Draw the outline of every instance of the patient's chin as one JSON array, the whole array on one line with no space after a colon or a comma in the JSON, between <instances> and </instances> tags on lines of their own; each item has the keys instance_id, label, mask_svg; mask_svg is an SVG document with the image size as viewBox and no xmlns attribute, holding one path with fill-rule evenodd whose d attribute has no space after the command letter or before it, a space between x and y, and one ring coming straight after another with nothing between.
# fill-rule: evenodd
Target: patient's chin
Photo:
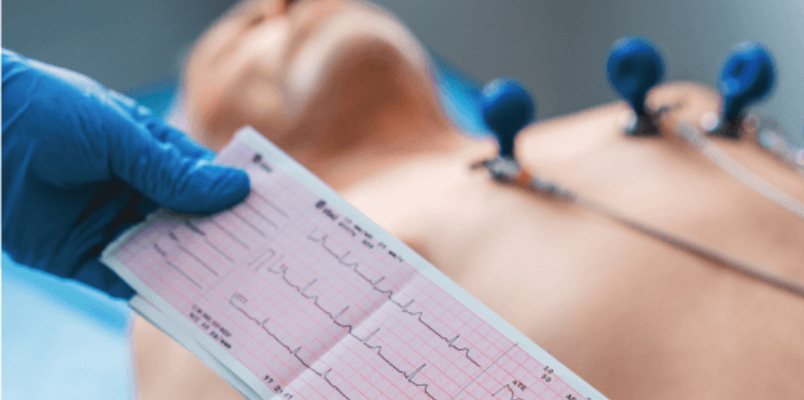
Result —
<instances>
[{"instance_id":1,"label":"patient's chin","mask_svg":"<svg viewBox=\"0 0 804 400\"><path fill-rule=\"evenodd\" d=\"M321 96L350 96L353 91L365 91L366 80L361 78L360 73L365 72L367 65L372 65L379 69L394 69L409 74L423 76L427 74L427 60L422 48L412 35L397 21L391 17L372 10L360 10L340 13L323 21L315 33L296 51L284 77L287 91L288 108L284 111L292 118L297 118L308 111L308 106ZM373 84L382 83L375 80ZM338 88L334 93L332 88Z\"/></svg>"},{"instance_id":2,"label":"patient's chin","mask_svg":"<svg viewBox=\"0 0 804 400\"><path fill-rule=\"evenodd\" d=\"M236 130L245 125L251 125L280 146L284 143L292 144L300 129L327 129L329 124L347 114L362 115L369 105L393 96L404 86L421 86L418 91L426 92L431 84L426 56L422 48L412 35L394 17L372 8L354 6L317 21L312 32L306 39L299 41L290 40L290 46L279 69L260 70L259 54L240 59L247 64L229 70L232 75L216 78L212 67L207 65L188 65L188 87L187 111L190 128L197 139L206 146L218 150L228 143Z\"/></svg>"}]
</instances>

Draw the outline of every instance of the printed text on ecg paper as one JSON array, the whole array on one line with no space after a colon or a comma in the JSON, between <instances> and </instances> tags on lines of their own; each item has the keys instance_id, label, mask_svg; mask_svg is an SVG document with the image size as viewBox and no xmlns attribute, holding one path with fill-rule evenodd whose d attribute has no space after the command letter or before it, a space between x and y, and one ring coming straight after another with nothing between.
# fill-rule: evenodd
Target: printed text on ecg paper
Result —
<instances>
[{"instance_id":1,"label":"printed text on ecg paper","mask_svg":"<svg viewBox=\"0 0 804 400\"><path fill-rule=\"evenodd\" d=\"M403 259L394 244L381 242L368 227L360 225L335 206L274 165L267 157L243 142L234 141L218 160L247 169L252 179L252 192L245 202L214 217L161 216L162 221L137 232L115 251L114 258L210 339L201 345L222 347L276 396L287 399L504 399L582 400L582 395L554 372L553 366L540 363L517 342L512 341Z\"/></svg>"}]
</instances>

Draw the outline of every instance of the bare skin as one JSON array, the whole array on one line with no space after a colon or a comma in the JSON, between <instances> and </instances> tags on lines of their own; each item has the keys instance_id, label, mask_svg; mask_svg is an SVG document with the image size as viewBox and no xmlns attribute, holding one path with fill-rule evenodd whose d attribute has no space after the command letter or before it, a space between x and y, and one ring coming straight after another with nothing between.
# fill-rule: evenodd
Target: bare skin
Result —
<instances>
[{"instance_id":1,"label":"bare skin","mask_svg":"<svg viewBox=\"0 0 804 400\"><path fill-rule=\"evenodd\" d=\"M251 124L326 181L359 209L422 254L444 272L611 399L733 398L798 398L804 391L804 300L735 273L573 205L495 183L483 172L469 170L469 163L495 155L494 143L465 138L444 116L437 103L432 81L415 40L393 18L362 3L323 0L298 3L286 9L279 2L256 2L219 23L199 43L189 61L186 84L191 125L202 142L220 149L239 125ZM781 274L804 281L804 221L743 186L672 134L678 121L694 122L706 111L717 110L719 98L710 89L692 84L672 84L652 91L649 105L684 104L663 120L664 135L659 138L628 138L618 123L626 109L622 103L609 105L529 126L518 138L516 151L523 165L534 173L562 183L580 195L604 203L645 222L698 241ZM179 345L141 319L133 330L141 399L205 399L238 398L235 392ZM747 167L804 202L804 181L747 141L717 140L717 144ZM276 36L275 24L291 26L289 38L278 68L263 65L266 53L247 49ZM400 27L391 35L327 22L344 13L385 27ZM305 52L328 55L308 76L292 78L294 61ZM315 35L327 26L346 31L337 41L321 41ZM276 88L275 100L260 103L265 89L239 99L237 95L259 87ZM249 25L261 12L283 10ZM226 68L216 68L213 59L231 62ZM254 37L239 31L244 25L255 32Z\"/></svg>"}]
</instances>

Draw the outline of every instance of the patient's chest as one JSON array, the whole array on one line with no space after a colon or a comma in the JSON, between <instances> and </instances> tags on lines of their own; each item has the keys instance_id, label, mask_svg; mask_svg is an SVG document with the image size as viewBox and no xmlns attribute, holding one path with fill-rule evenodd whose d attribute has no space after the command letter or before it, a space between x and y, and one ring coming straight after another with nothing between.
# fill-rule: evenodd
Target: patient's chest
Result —
<instances>
[{"instance_id":1,"label":"patient's chest","mask_svg":"<svg viewBox=\"0 0 804 400\"><path fill-rule=\"evenodd\" d=\"M798 398L804 393L804 299L798 298L629 229L579 207L496 184L481 172L468 172L469 161L456 157L413 161L343 192L349 201L422 254L462 286L612 399L733 398ZM625 212L642 221L714 247L749 262L804 281L804 222L743 187L694 154L662 152L660 143L626 142L611 136L580 138L576 148L550 150L551 140L546 134L541 142L526 143L554 157L524 157L526 166L568 185L577 192ZM804 199L801 187L791 187L791 193Z\"/></svg>"}]
</instances>

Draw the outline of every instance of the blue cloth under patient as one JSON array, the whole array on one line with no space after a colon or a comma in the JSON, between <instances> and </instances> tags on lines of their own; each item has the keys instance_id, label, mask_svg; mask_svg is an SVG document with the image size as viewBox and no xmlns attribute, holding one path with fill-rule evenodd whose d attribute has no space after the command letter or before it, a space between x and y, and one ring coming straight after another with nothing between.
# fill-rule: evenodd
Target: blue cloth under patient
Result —
<instances>
[{"instance_id":1,"label":"blue cloth under patient","mask_svg":"<svg viewBox=\"0 0 804 400\"><path fill-rule=\"evenodd\" d=\"M16 264L3 252L2 266L2 398L12 400L75 400L105 399L112 400L133 398L132 360L127 329L131 319L129 309L125 302L117 300L79 284L57 278Z\"/></svg>"}]
</instances>

